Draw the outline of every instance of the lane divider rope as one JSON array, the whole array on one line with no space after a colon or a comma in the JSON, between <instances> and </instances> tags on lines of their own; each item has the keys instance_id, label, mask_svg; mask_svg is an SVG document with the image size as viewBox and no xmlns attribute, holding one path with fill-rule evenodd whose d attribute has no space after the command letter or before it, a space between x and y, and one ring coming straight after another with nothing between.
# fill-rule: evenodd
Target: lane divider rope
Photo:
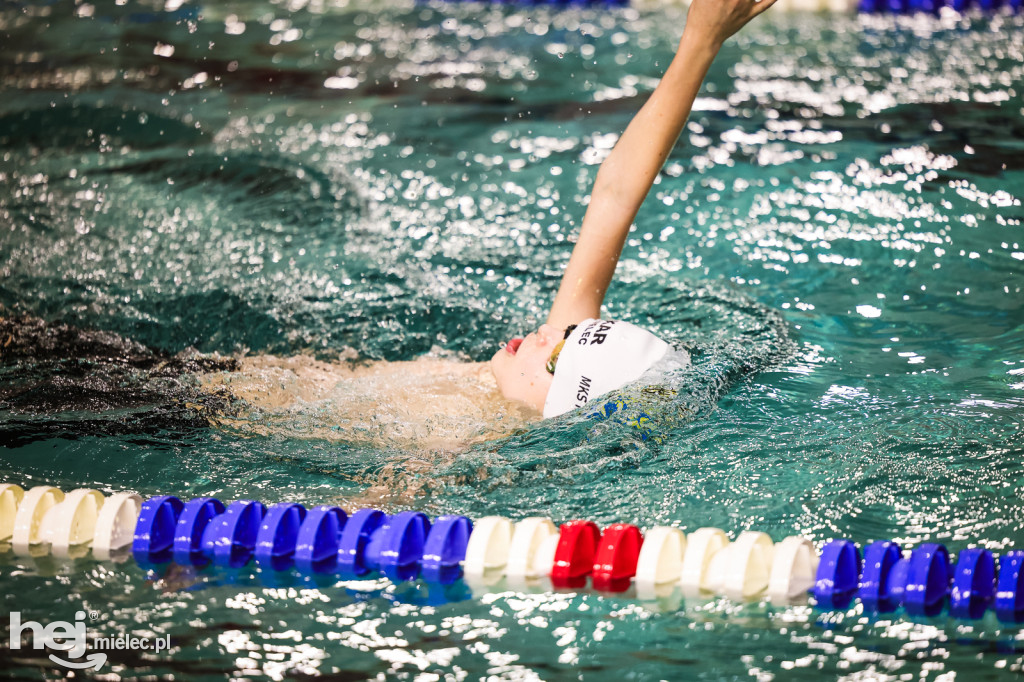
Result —
<instances>
[{"instance_id":1,"label":"lane divider rope","mask_svg":"<svg viewBox=\"0 0 1024 682\"><path fill-rule=\"evenodd\" d=\"M615 523L602 530L589 520L572 520L557 526L549 518L531 517L514 522L498 515L474 520L448 514L434 519L414 510L389 515L372 508L351 513L331 504L311 508L287 502L266 506L252 499L225 503L208 496L185 501L169 494L143 499L130 491L105 497L97 490L81 488L68 493L46 485L25 489L7 482L0 485L0 542L8 542L18 556L84 557L90 550L98 561L130 553L140 564L214 565L238 569L251 561L268 570L360 577L378 573L395 582L417 579L447 585L464 576L468 583L491 586L503 577L515 584L547 577L555 588L582 588L590 581L595 590L618 593L635 585L638 595L651 594L660 587L679 585L686 596L720 594L739 601L762 597L787 604L810 595L821 610L845 610L856 598L872 612L890 612L902 606L909 615L933 617L947 607L954 618L979 619L991 607L1002 622L1024 623L1024 550L1010 550L998 557L978 547L961 550L954 565L946 546L927 542L907 551L893 541L875 541L862 548L846 538L826 542L819 553L807 538L792 535L775 544L766 533L746 530L731 541L721 528L700 528L686 535L679 528L660 526L643 531L635 525Z\"/></svg>"},{"instance_id":2,"label":"lane divider rope","mask_svg":"<svg viewBox=\"0 0 1024 682\"><path fill-rule=\"evenodd\" d=\"M861 13L886 14L903 14L926 13L936 14L945 7L960 13L975 11L989 13L1001 11L1018 12L1022 6L1022 0L857 0L857 11Z\"/></svg>"}]
</instances>

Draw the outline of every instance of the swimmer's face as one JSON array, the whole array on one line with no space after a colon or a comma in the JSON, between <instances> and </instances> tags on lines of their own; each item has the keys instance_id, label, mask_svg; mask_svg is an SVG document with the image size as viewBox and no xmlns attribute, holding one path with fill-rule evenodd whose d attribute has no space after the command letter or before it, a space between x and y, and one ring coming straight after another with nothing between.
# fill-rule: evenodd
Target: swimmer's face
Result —
<instances>
[{"instance_id":1,"label":"swimmer's face","mask_svg":"<svg viewBox=\"0 0 1024 682\"><path fill-rule=\"evenodd\" d=\"M546 368L547 362L556 345L563 340L564 331L552 325L544 324L537 331L527 335L524 339L514 339L510 341L493 356L490 362L491 369L496 379L498 387L506 398L527 404L538 412L542 412L553 378Z\"/></svg>"}]
</instances>

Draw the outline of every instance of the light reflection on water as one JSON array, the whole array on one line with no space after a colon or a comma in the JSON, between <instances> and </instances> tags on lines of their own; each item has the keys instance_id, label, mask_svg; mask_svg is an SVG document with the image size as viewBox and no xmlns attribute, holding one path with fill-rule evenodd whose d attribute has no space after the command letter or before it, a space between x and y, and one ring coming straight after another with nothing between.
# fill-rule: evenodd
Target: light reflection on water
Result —
<instances>
[{"instance_id":1,"label":"light reflection on water","mask_svg":"<svg viewBox=\"0 0 1024 682\"><path fill-rule=\"evenodd\" d=\"M705 349L693 373L673 379L680 396L659 408L655 440L607 420L567 419L471 449L422 476L417 453L342 442L209 431L112 430L119 417L90 411L35 417L6 409L4 478L21 483L314 503L357 499L371 480L396 480L428 513L505 514L768 531L776 540L799 531L818 543L837 536L1007 549L1022 546L1022 270L1021 201L1024 34L1021 17L855 17L774 13L728 45L629 240L607 311L651 324L679 344ZM677 6L602 11L445 4L277 3L58 3L0 8L3 102L0 106L0 303L9 309L111 331L166 350L336 354L350 347L371 358L408 359L438 346L482 360L497 341L541 319L567 257L596 168L670 56L684 16ZM169 660L111 659L122 675L144 669L189 679L230 673L274 678L348 670L360 676L549 679L579 669L592 678L727 677L929 679L1020 673L1020 633L990 618L976 623L879 617L667 596L656 600L498 588L486 596L378 581L268 584L268 575L173 569L150 581L132 564L17 562L3 555L4 604L36 618L67 618L66 605L82 603L109 616L92 634L150 628L180 643Z\"/></svg>"}]
</instances>

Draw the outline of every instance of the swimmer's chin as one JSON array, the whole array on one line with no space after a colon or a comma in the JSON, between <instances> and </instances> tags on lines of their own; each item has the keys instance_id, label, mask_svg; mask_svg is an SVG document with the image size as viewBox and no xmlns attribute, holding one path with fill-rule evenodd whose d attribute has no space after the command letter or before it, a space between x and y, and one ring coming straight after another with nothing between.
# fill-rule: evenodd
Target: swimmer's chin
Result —
<instances>
[{"instance_id":1,"label":"swimmer's chin","mask_svg":"<svg viewBox=\"0 0 1024 682\"><path fill-rule=\"evenodd\" d=\"M543 406L537 406L528 401L510 397L502 391L494 371L493 360L489 363L478 363L480 368L478 374L478 378L482 385L492 388L510 408L515 409L521 418L531 421L537 421L542 419ZM507 352L502 349L499 353Z\"/></svg>"}]
</instances>

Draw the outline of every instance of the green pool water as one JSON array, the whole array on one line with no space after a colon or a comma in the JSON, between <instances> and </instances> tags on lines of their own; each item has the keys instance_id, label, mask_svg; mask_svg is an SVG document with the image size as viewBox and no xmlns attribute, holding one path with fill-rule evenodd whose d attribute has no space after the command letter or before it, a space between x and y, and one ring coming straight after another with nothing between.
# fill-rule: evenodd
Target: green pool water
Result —
<instances>
[{"instance_id":1,"label":"green pool water","mask_svg":"<svg viewBox=\"0 0 1024 682\"><path fill-rule=\"evenodd\" d=\"M428 513L552 518L765 531L776 540L799 532L819 545L835 537L1008 550L1024 547L1024 306L1024 91L1024 20L1021 16L867 17L771 12L725 46L685 131L637 220L608 300L607 315L643 324L695 354L694 367L666 378L670 392L644 404L651 428L576 413L444 458L385 446L301 438L303 429L321 425L313 408L271 435L210 428L141 399L107 400L148 380L74 344L13 354L0 338L0 479L17 484L319 504L357 495L376 481L415 488L412 505ZM502 341L544 320L598 165L666 65L683 28L685 9L660 2L622 10L399 2L127 2L0 3L0 303L4 314L111 333L163 353L309 353L329 359L351 348L372 359L411 359L438 347L481 361ZM170 653L111 652L101 676L150 679L297 678L446 680L799 679L977 680L1019 676L1024 661L1024 634L990 615L981 621L817 611L810 605L552 591L339 580L262 573L45 558L20 559L0 552L1 609L41 621L72 620L79 609L94 613L89 635L172 636ZM11 649L5 615L0 671L18 679L62 676L45 657Z\"/></svg>"}]
</instances>

